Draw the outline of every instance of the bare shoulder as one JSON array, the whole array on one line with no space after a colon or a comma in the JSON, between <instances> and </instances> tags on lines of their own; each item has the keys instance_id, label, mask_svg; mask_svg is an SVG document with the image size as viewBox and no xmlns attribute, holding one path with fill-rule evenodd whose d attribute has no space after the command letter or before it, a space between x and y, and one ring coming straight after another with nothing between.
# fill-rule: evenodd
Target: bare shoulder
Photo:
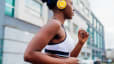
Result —
<instances>
[{"instance_id":1,"label":"bare shoulder","mask_svg":"<svg viewBox=\"0 0 114 64\"><path fill-rule=\"evenodd\" d=\"M48 21L47 25L55 26L56 27L61 27L61 23L59 21L51 19L51 20Z\"/></svg>"},{"instance_id":2,"label":"bare shoulder","mask_svg":"<svg viewBox=\"0 0 114 64\"><path fill-rule=\"evenodd\" d=\"M49 20L47 24L41 28L44 28L50 30L50 29L55 31L60 29L61 25L61 23L59 21L55 20Z\"/></svg>"},{"instance_id":3,"label":"bare shoulder","mask_svg":"<svg viewBox=\"0 0 114 64\"><path fill-rule=\"evenodd\" d=\"M42 27L38 33L38 36L42 37L41 36L44 38L44 37L48 37L48 38L53 36L57 34L60 30L61 26L61 23L58 21L54 20L50 20L47 24Z\"/></svg>"}]
</instances>

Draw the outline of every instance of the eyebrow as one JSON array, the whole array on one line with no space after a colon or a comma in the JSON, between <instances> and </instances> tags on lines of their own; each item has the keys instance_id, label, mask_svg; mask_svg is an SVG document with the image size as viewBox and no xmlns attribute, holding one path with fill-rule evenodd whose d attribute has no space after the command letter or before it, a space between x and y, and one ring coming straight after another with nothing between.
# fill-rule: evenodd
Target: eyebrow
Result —
<instances>
[{"instance_id":1,"label":"eyebrow","mask_svg":"<svg viewBox=\"0 0 114 64\"><path fill-rule=\"evenodd\" d=\"M73 4L73 2L70 3Z\"/></svg>"}]
</instances>

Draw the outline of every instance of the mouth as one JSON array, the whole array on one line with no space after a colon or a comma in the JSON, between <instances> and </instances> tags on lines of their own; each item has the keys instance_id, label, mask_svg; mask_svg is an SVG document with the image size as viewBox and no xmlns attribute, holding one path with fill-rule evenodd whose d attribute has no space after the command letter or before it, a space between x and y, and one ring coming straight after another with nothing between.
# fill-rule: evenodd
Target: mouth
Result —
<instances>
[{"instance_id":1,"label":"mouth","mask_svg":"<svg viewBox=\"0 0 114 64\"><path fill-rule=\"evenodd\" d=\"M74 12L72 12L72 16L74 16Z\"/></svg>"}]
</instances>

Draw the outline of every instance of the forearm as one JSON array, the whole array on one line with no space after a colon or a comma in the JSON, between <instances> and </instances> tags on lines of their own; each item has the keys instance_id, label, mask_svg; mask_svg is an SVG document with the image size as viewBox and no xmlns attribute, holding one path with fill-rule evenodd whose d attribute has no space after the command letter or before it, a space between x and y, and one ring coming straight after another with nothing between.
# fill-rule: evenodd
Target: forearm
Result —
<instances>
[{"instance_id":1,"label":"forearm","mask_svg":"<svg viewBox=\"0 0 114 64\"><path fill-rule=\"evenodd\" d=\"M72 57L77 57L79 54L84 44L85 43L83 43L79 41L78 43L73 50L70 55Z\"/></svg>"},{"instance_id":2,"label":"forearm","mask_svg":"<svg viewBox=\"0 0 114 64\"><path fill-rule=\"evenodd\" d=\"M40 52L35 52L31 53L31 56L29 62L33 63L34 64L66 64L64 60L64 59L55 58L47 55Z\"/></svg>"}]
</instances>

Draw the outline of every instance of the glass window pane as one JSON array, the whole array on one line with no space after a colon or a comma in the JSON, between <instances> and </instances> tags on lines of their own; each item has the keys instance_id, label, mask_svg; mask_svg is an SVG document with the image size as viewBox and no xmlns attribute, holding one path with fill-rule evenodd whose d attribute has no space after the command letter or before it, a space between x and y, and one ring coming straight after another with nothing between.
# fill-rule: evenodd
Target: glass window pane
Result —
<instances>
[{"instance_id":1,"label":"glass window pane","mask_svg":"<svg viewBox=\"0 0 114 64\"><path fill-rule=\"evenodd\" d=\"M67 30L70 31L70 23L71 25L70 21L66 21L64 25Z\"/></svg>"},{"instance_id":2,"label":"glass window pane","mask_svg":"<svg viewBox=\"0 0 114 64\"><path fill-rule=\"evenodd\" d=\"M94 32L94 43L96 46L97 41L96 32Z\"/></svg>"},{"instance_id":3,"label":"glass window pane","mask_svg":"<svg viewBox=\"0 0 114 64\"><path fill-rule=\"evenodd\" d=\"M25 5L26 7L32 9L30 10L37 14L41 14L39 15L42 16L42 5L39 3L33 0L25 0Z\"/></svg>"},{"instance_id":4,"label":"glass window pane","mask_svg":"<svg viewBox=\"0 0 114 64\"><path fill-rule=\"evenodd\" d=\"M78 29L79 27L75 24L73 24L73 32L77 34L78 34Z\"/></svg>"},{"instance_id":5,"label":"glass window pane","mask_svg":"<svg viewBox=\"0 0 114 64\"><path fill-rule=\"evenodd\" d=\"M90 22L92 25L92 23L93 18L91 14L90 16Z\"/></svg>"},{"instance_id":6,"label":"glass window pane","mask_svg":"<svg viewBox=\"0 0 114 64\"><path fill-rule=\"evenodd\" d=\"M84 9L84 5L80 0L79 2L79 7L82 9Z\"/></svg>"},{"instance_id":7,"label":"glass window pane","mask_svg":"<svg viewBox=\"0 0 114 64\"><path fill-rule=\"evenodd\" d=\"M94 26L96 29L96 19L94 19Z\"/></svg>"},{"instance_id":8,"label":"glass window pane","mask_svg":"<svg viewBox=\"0 0 114 64\"><path fill-rule=\"evenodd\" d=\"M13 5L14 5L14 0L5 0L6 2L7 3Z\"/></svg>"},{"instance_id":9,"label":"glass window pane","mask_svg":"<svg viewBox=\"0 0 114 64\"><path fill-rule=\"evenodd\" d=\"M48 10L48 19L50 19L53 15L53 11L52 10Z\"/></svg>"},{"instance_id":10,"label":"glass window pane","mask_svg":"<svg viewBox=\"0 0 114 64\"><path fill-rule=\"evenodd\" d=\"M15 1L13 0L5 0L5 15L12 16L14 16L14 5Z\"/></svg>"},{"instance_id":11,"label":"glass window pane","mask_svg":"<svg viewBox=\"0 0 114 64\"><path fill-rule=\"evenodd\" d=\"M100 25L98 21L97 23L97 28L98 32L100 28Z\"/></svg>"},{"instance_id":12,"label":"glass window pane","mask_svg":"<svg viewBox=\"0 0 114 64\"><path fill-rule=\"evenodd\" d=\"M5 15L12 16L14 16L14 8L6 7L5 10Z\"/></svg>"},{"instance_id":13,"label":"glass window pane","mask_svg":"<svg viewBox=\"0 0 114 64\"><path fill-rule=\"evenodd\" d=\"M84 8L84 13L85 11L86 16L89 16L89 10L86 8Z\"/></svg>"},{"instance_id":14,"label":"glass window pane","mask_svg":"<svg viewBox=\"0 0 114 64\"><path fill-rule=\"evenodd\" d=\"M78 0L73 0L73 4L75 7L78 3Z\"/></svg>"}]
</instances>

